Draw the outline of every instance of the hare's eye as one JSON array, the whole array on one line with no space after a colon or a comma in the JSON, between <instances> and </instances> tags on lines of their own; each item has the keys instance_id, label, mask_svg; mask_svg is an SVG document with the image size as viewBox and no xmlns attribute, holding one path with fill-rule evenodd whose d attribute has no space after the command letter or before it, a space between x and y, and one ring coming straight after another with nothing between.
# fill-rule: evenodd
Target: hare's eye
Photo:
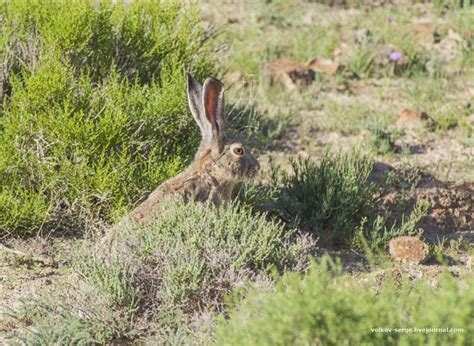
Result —
<instances>
[{"instance_id":1,"label":"hare's eye","mask_svg":"<svg viewBox=\"0 0 474 346\"><path fill-rule=\"evenodd\" d=\"M233 149L234 154L239 155L237 156L242 156L244 153L244 149L241 147L237 147Z\"/></svg>"}]
</instances>

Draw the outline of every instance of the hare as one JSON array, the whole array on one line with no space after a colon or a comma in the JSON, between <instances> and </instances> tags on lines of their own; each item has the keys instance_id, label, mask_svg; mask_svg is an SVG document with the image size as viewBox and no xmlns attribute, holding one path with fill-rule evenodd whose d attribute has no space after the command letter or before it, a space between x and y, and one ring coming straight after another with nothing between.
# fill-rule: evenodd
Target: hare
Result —
<instances>
[{"instance_id":1,"label":"hare","mask_svg":"<svg viewBox=\"0 0 474 346\"><path fill-rule=\"evenodd\" d=\"M223 85L218 79L208 78L202 86L187 72L187 94L189 107L202 135L202 139L193 162L185 171L163 183L154 190L145 201L138 206L125 218L140 225L145 225L153 221L158 211L163 207L160 203L168 197L178 197L185 202L190 201L205 202L209 200L216 205L220 205L230 200L233 189L238 182L253 178L260 168L259 163L238 138L225 138L224 107L224 94Z\"/></svg>"}]
</instances>

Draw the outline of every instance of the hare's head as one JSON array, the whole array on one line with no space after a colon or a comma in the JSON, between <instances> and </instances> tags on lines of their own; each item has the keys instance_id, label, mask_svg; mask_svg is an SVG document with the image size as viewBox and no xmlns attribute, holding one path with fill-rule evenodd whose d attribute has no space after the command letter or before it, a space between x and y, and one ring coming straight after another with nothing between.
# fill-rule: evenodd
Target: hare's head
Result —
<instances>
[{"instance_id":1,"label":"hare's head","mask_svg":"<svg viewBox=\"0 0 474 346\"><path fill-rule=\"evenodd\" d=\"M189 74L187 74L187 90L189 106L192 114L200 129L202 136L201 143L195 159L196 163L215 177L223 181L230 181L237 182L254 177L259 170L260 166L256 159L245 146L242 141L236 138L226 138L225 134L224 111L224 92L223 85L219 80L212 78L208 78L202 86Z\"/></svg>"}]
</instances>

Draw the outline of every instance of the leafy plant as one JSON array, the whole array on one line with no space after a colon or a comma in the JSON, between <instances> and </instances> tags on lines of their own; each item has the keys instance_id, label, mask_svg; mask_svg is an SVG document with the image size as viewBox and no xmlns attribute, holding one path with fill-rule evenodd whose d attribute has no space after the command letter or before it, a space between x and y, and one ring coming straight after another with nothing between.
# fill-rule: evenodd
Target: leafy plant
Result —
<instances>
[{"instance_id":1,"label":"leafy plant","mask_svg":"<svg viewBox=\"0 0 474 346\"><path fill-rule=\"evenodd\" d=\"M283 219L292 224L317 235L324 244L347 244L354 235L364 217L369 217L376 206L378 198L376 188L368 179L372 168L372 159L357 152L352 152L347 154L339 153L332 156L327 150L318 163L306 158L299 158L291 162L291 170L289 174L278 167L273 167L271 178L271 183L275 191L275 198L276 210Z\"/></svg>"},{"instance_id":2,"label":"leafy plant","mask_svg":"<svg viewBox=\"0 0 474 346\"><path fill-rule=\"evenodd\" d=\"M250 289L243 300L239 300L231 309L227 318L219 317L215 343L230 345L254 344L262 345L323 344L333 345L340 344L384 344L388 345L440 343L454 345L463 345L474 337L474 326L471 322L474 309L474 281L468 277L466 287L462 289L451 275L445 274L435 290L427 281L419 280L414 284L405 278L397 279L396 275L390 275L378 289L373 288L373 280L355 281L342 271L340 265L325 257L313 264L310 272L304 275L289 272L277 280L276 287L272 290Z\"/></svg>"},{"instance_id":3,"label":"leafy plant","mask_svg":"<svg viewBox=\"0 0 474 346\"><path fill-rule=\"evenodd\" d=\"M421 200L416 204L407 218L404 213L399 222L394 221L389 215L378 215L372 223L373 224L367 224L367 220L364 220L353 238L351 246L354 249L361 251L378 251L387 249L389 241L394 238L400 236L421 236L424 231L416 226L419 222L427 213L429 206L428 202Z\"/></svg>"},{"instance_id":4,"label":"leafy plant","mask_svg":"<svg viewBox=\"0 0 474 346\"><path fill-rule=\"evenodd\" d=\"M360 78L366 78L370 77L373 72L375 56L373 52L373 48L366 44L362 44L364 45L359 46L349 59L349 68L354 74Z\"/></svg>"},{"instance_id":5,"label":"leafy plant","mask_svg":"<svg viewBox=\"0 0 474 346\"><path fill-rule=\"evenodd\" d=\"M71 287L65 287L66 291L55 292L55 300L47 298L42 300L26 302L23 307L11 314L17 322L31 327L19 333L19 338L28 342L51 343L109 343L115 340L136 340L141 337L154 335L161 340L192 340L197 329L192 323L207 313L224 311L223 296L235 287L242 286L246 281L270 283L274 271L299 270L305 268L309 250L314 247L314 241L297 235L295 229L287 228L280 222L268 220L268 215L255 213L248 207L235 203L226 208L190 203L185 205L169 199L166 208L153 224L146 227L130 227L120 229L112 248L104 248L104 242L92 248L89 243L77 250L72 259L73 272L81 279L71 294Z\"/></svg>"},{"instance_id":6,"label":"leafy plant","mask_svg":"<svg viewBox=\"0 0 474 346\"><path fill-rule=\"evenodd\" d=\"M101 300L101 295L97 294L93 297L90 292L88 296L83 294L76 288L76 298L75 305L71 305L66 298L53 300L48 297L37 299L22 300L20 305L15 309L7 313L15 322L16 326L33 326L22 333L15 335L7 335L8 341L34 345L45 344L75 344L79 345L108 343L108 341L121 339L123 341L134 338L138 335L138 331L130 328L132 324L123 314L121 310L112 311L106 308Z\"/></svg>"},{"instance_id":7,"label":"leafy plant","mask_svg":"<svg viewBox=\"0 0 474 346\"><path fill-rule=\"evenodd\" d=\"M271 269L295 268L312 244L307 242L306 247L296 241L296 230L284 227L280 222L268 221L265 214L253 214L249 208L233 204L225 208L207 207L192 203L185 205L170 201L166 209L150 227L125 229L120 230L120 239L116 245L116 255L101 255L101 248L95 254L85 253L78 258L76 266L81 275L107 299L113 308L124 308L132 313L149 314L159 321L163 328L175 329L182 323L187 323L193 315L205 310L221 311L223 307L222 296L244 279L269 274Z\"/></svg>"},{"instance_id":8,"label":"leafy plant","mask_svg":"<svg viewBox=\"0 0 474 346\"><path fill-rule=\"evenodd\" d=\"M89 1L61 2L48 3L40 1L7 1L0 4L0 16L2 23L1 56L3 60L3 105L0 118L0 238L10 235L29 235L45 230L82 231L112 220L139 200L158 184L181 169L190 159L198 140L197 129L187 109L184 74L185 68L201 79L213 74L216 69L211 54L213 48L212 33L202 28L196 7L169 1L134 2L128 5Z\"/></svg>"}]
</instances>

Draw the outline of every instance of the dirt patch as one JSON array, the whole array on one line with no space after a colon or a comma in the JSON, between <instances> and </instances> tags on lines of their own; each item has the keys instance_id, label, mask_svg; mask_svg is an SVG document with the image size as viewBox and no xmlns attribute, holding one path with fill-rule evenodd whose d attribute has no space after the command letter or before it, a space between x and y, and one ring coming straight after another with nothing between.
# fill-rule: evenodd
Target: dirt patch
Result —
<instances>
[{"instance_id":1,"label":"dirt patch","mask_svg":"<svg viewBox=\"0 0 474 346\"><path fill-rule=\"evenodd\" d=\"M64 281L65 274L63 270L47 267L31 267L19 265L13 265L0 260L0 295L1 299L0 308L0 344L8 344L8 338L20 327L15 320L11 318L9 314L22 306L22 300L29 301L43 297L51 297L55 288Z\"/></svg>"},{"instance_id":2,"label":"dirt patch","mask_svg":"<svg viewBox=\"0 0 474 346\"><path fill-rule=\"evenodd\" d=\"M474 245L474 183L465 183L463 184L447 184L443 187L420 187L416 189L416 199L423 199L429 202L430 206L429 214L423 219L420 226L425 230L424 236L432 242L443 236L450 238L456 237L454 233L462 233L464 239Z\"/></svg>"},{"instance_id":3,"label":"dirt patch","mask_svg":"<svg viewBox=\"0 0 474 346\"><path fill-rule=\"evenodd\" d=\"M60 286L70 281L69 276L71 271L68 267L72 253L72 249L81 246L82 240L74 239L49 239L38 237L27 239L12 239L5 245L14 252L8 253L4 250L0 250L0 344L8 344L8 338L20 326L9 316L9 312L22 307L22 300L29 301L44 298L51 298Z\"/></svg>"},{"instance_id":4,"label":"dirt patch","mask_svg":"<svg viewBox=\"0 0 474 346\"><path fill-rule=\"evenodd\" d=\"M470 244L474 244L474 183L462 183L444 182L425 172L419 170L414 174L410 172L403 171L383 162L376 162L370 180L388 189L383 198L385 205L389 210L393 209L395 214L400 214L411 209L416 202L423 200L427 201L429 205L428 213L420 222L419 226L424 229L423 238L430 243L435 243L444 237L448 239L456 239L461 236ZM389 174L398 179L394 190L390 187L384 185ZM399 205L404 198L405 207L400 210Z\"/></svg>"}]
</instances>

